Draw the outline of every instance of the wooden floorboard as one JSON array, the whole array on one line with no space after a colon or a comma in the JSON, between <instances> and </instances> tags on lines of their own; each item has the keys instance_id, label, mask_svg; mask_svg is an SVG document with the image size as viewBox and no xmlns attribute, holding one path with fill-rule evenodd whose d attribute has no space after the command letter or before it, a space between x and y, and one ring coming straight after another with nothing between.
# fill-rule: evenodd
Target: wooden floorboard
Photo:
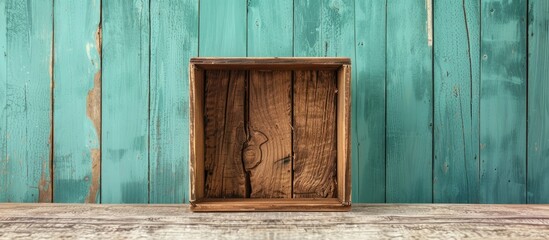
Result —
<instances>
[{"instance_id":1,"label":"wooden floorboard","mask_svg":"<svg viewBox=\"0 0 549 240\"><path fill-rule=\"evenodd\" d=\"M441 238L446 239L455 238L500 239L504 238L521 239L543 239L549 237L549 205L354 205L351 212L335 212L313 213L309 212L241 213L193 213L188 209L188 205L100 205L42 204L0 204L0 239L9 238L35 239L40 238L172 238L191 239L318 239L415 238Z\"/></svg>"}]
</instances>

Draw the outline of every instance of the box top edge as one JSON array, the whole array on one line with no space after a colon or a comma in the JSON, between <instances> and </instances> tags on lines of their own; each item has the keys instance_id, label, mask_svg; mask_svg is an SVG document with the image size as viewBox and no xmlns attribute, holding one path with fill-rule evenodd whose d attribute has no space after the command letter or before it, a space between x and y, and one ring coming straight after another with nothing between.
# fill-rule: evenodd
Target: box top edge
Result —
<instances>
[{"instance_id":1,"label":"box top edge","mask_svg":"<svg viewBox=\"0 0 549 240\"><path fill-rule=\"evenodd\" d=\"M347 57L193 57L190 59L190 63L199 64L331 64L340 65L351 64L351 59Z\"/></svg>"}]
</instances>

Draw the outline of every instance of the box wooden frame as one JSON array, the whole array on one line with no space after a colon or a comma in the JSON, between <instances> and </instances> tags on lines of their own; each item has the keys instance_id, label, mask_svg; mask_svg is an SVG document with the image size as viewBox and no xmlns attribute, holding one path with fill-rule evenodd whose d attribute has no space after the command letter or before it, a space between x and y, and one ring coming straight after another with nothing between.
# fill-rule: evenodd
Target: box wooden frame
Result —
<instances>
[{"instance_id":1,"label":"box wooden frame","mask_svg":"<svg viewBox=\"0 0 549 240\"><path fill-rule=\"evenodd\" d=\"M350 87L351 75L351 63L349 58L192 58L189 65L190 95L190 207L193 211L327 211L349 211L351 206L350 131L350 117L351 91ZM236 198L208 199L204 198L204 70L226 70L337 70L337 111L336 115L337 133L337 198L290 198L278 199Z\"/></svg>"}]
</instances>

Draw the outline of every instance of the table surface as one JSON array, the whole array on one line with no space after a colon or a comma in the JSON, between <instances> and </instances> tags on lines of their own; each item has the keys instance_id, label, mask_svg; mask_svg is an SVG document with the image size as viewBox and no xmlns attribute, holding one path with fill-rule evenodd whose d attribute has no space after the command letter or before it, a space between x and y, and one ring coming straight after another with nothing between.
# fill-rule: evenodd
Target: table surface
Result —
<instances>
[{"instance_id":1,"label":"table surface","mask_svg":"<svg viewBox=\"0 0 549 240\"><path fill-rule=\"evenodd\" d=\"M194 213L189 210L187 205L137 205L53 204L15 204L5 203L0 205L0 238L97 238L166 238L191 239L336 239L396 238L415 239L433 238L456 239L466 238L493 239L511 238L516 239L549 239L549 205L474 205L420 204L409 205L381 204L354 204L351 212L269 212L219 213Z\"/></svg>"}]
</instances>

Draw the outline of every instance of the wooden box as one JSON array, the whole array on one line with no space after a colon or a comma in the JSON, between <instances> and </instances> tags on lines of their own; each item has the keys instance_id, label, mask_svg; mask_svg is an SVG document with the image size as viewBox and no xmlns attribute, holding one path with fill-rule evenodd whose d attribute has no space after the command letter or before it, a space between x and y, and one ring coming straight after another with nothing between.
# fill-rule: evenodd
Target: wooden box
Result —
<instances>
[{"instance_id":1,"label":"wooden box","mask_svg":"<svg viewBox=\"0 0 549 240\"><path fill-rule=\"evenodd\" d=\"M351 67L349 58L192 58L190 62L190 115L191 119L190 142L191 146L190 161L190 203L192 211L349 211L351 203L350 153L350 89Z\"/></svg>"}]
</instances>

